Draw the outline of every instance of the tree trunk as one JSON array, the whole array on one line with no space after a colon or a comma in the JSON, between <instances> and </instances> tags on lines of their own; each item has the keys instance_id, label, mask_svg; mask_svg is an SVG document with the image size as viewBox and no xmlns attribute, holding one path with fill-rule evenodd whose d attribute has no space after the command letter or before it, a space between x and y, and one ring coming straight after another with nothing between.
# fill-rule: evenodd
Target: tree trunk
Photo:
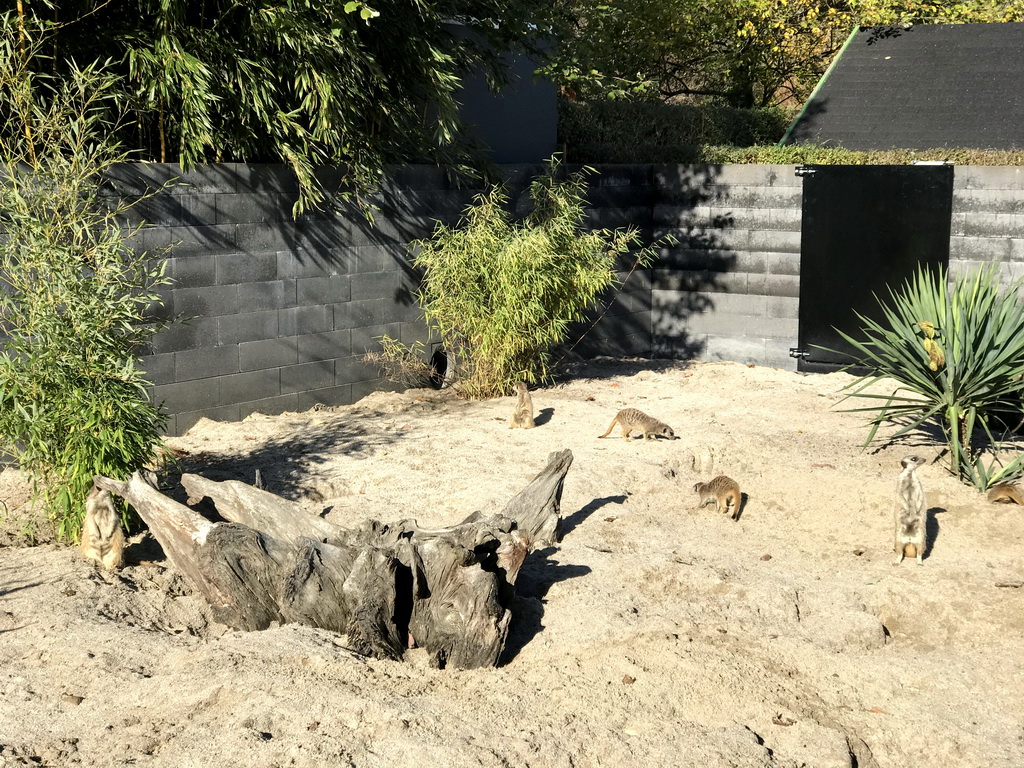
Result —
<instances>
[{"instance_id":1,"label":"tree trunk","mask_svg":"<svg viewBox=\"0 0 1024 768\"><path fill-rule=\"evenodd\" d=\"M495 665L506 641L518 570L531 549L555 545L560 539L560 500L564 479L573 458L569 450L550 454L548 466L499 513L486 517L477 512L455 527L426 531L414 519L385 524L371 519L355 529L343 529L282 498L237 481L216 482L188 473L181 478L191 505L208 498L224 522L212 522L194 510L161 494L136 474L127 483L97 476L96 485L124 498L135 508L164 549L169 561L209 601L216 620L240 630L259 630L278 622L296 622L345 634L350 648L368 655L398 659L413 645L427 649L434 665L470 668Z\"/></svg>"}]
</instances>

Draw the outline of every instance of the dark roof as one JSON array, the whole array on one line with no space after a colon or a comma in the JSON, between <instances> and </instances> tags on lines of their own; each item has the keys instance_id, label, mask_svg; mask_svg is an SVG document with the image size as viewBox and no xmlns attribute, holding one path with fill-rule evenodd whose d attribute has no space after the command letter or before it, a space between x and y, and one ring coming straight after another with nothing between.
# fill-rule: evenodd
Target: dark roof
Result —
<instances>
[{"instance_id":1,"label":"dark roof","mask_svg":"<svg viewBox=\"0 0 1024 768\"><path fill-rule=\"evenodd\" d=\"M991 149L1024 149L1024 23L989 23L867 28L855 31L790 129L782 143L845 147L850 150L956 148Z\"/></svg>"}]
</instances>

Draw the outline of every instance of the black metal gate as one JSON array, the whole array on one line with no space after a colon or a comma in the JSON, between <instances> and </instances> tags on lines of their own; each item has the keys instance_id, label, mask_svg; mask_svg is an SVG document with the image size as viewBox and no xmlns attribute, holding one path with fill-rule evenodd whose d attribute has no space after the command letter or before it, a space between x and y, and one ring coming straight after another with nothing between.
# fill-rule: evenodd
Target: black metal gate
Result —
<instances>
[{"instance_id":1,"label":"black metal gate","mask_svg":"<svg viewBox=\"0 0 1024 768\"><path fill-rule=\"evenodd\" d=\"M855 312L878 320L882 317L876 297L887 299L889 286L897 290L921 263L939 267L948 266L952 205L953 167L944 165L914 166L803 166L796 171L803 179L798 348L792 352L798 359L798 370L806 372L829 372L850 364L853 347L841 338L837 329L855 337L861 328Z\"/></svg>"}]
</instances>

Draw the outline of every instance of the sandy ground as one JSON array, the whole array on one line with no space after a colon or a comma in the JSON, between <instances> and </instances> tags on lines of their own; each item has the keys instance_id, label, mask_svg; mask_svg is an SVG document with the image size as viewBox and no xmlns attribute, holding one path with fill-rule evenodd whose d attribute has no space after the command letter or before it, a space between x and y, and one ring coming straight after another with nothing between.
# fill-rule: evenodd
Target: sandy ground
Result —
<instances>
[{"instance_id":1,"label":"sandy ground","mask_svg":"<svg viewBox=\"0 0 1024 768\"><path fill-rule=\"evenodd\" d=\"M846 374L808 376L747 365L622 361L585 364L561 383L533 392L540 424L534 430L507 430L513 398L463 403L442 392L376 393L354 406L224 424L205 421L170 444L187 453L182 469L218 479L252 480L258 467L272 492L300 501L339 525L412 516L427 525L453 524L473 511L496 512L544 466L549 452L569 447L576 455L562 496L566 533L561 546L532 553L520 575L511 635L499 668L471 671L430 669L423 651L410 650L404 663L364 659L344 649L344 638L294 625L242 634L212 623L202 601L162 562L129 566L114 575L98 572L65 546L17 546L31 516L11 470L0 479L6 511L0 562L0 766L515 766L1024 766L1024 567L1021 562L1024 509L987 503L933 462L923 468L931 544L924 564L892 565L892 504L899 459L911 452L935 460L940 448L926 433L865 452L863 419L835 408ZM596 439L620 407L635 406L671 424L679 440ZM695 505L693 484L721 472L737 479L748 498L739 522ZM698 474L691 458L709 446L715 453L713 472ZM135 560L154 557L143 533L128 553Z\"/></svg>"}]
</instances>

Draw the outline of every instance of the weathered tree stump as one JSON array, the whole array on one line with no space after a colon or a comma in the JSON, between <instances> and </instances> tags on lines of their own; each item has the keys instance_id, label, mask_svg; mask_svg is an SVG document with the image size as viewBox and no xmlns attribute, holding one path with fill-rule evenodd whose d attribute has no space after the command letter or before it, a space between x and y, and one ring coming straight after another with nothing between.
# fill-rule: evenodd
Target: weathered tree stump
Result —
<instances>
[{"instance_id":1,"label":"weathered tree stump","mask_svg":"<svg viewBox=\"0 0 1024 768\"><path fill-rule=\"evenodd\" d=\"M548 466L499 513L486 518L477 512L455 527L428 531L412 519L386 524L371 519L356 529L343 529L273 494L236 481L216 482L188 473L181 478L192 505L209 498L223 522L215 522L158 492L138 474L123 482L97 476L95 484L125 499L139 513L163 548L171 564L206 598L217 621L239 630L260 630L276 622L295 622L346 634L348 647L365 654L398 660L413 645L427 649L434 665L470 668L495 665L506 641L518 571L531 549L550 546L560 539L560 498L565 477L573 458L569 449L550 455Z\"/></svg>"}]
</instances>

